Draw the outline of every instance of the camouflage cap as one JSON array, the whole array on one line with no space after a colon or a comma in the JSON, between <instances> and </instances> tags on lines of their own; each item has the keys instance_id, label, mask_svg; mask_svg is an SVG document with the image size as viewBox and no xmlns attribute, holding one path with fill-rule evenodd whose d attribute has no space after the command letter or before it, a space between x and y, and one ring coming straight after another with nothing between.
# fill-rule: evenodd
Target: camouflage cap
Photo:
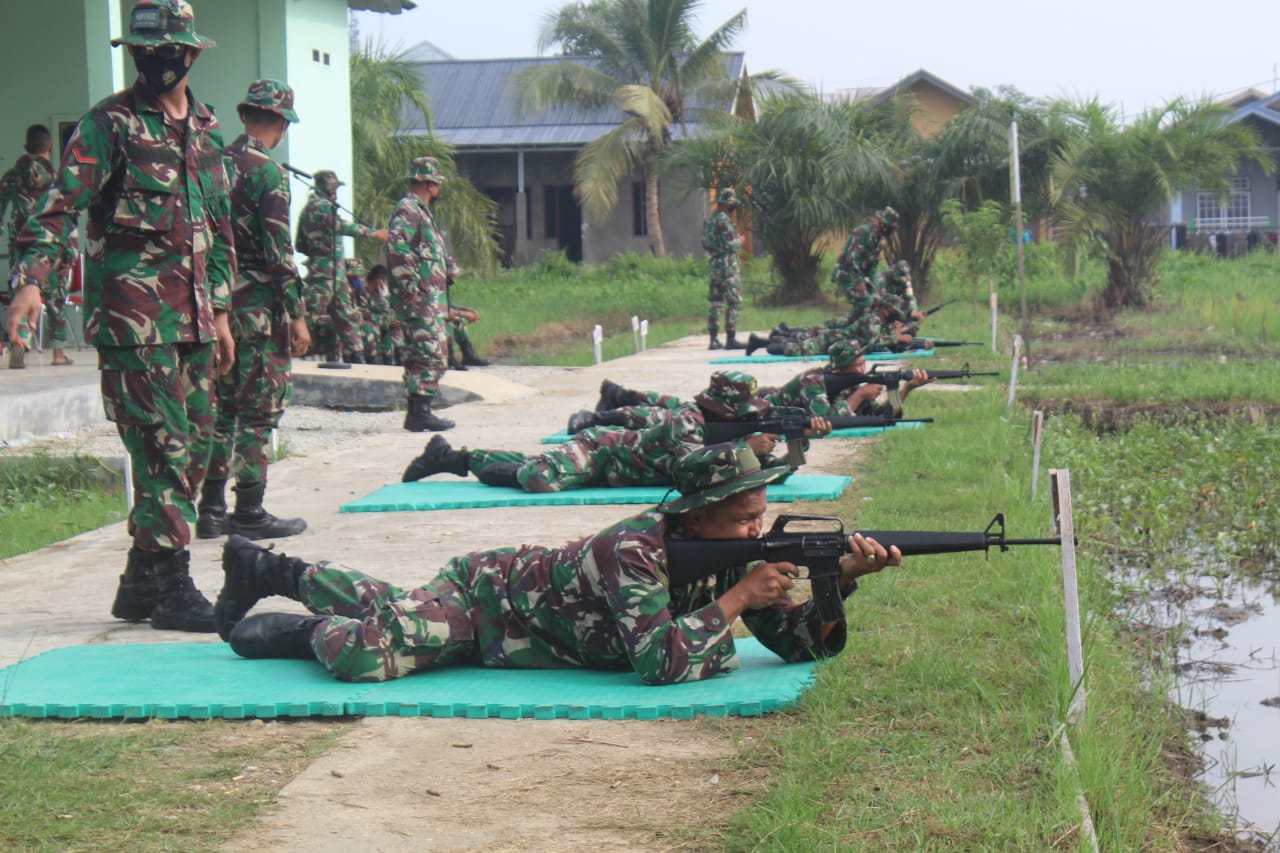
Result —
<instances>
[{"instance_id":1,"label":"camouflage cap","mask_svg":"<svg viewBox=\"0 0 1280 853\"><path fill-rule=\"evenodd\" d=\"M154 46L169 44L181 44L203 49L216 47L216 41L198 35L195 30L193 9L186 0L137 0L130 15L129 34L112 39L111 45Z\"/></svg>"},{"instance_id":2,"label":"camouflage cap","mask_svg":"<svg viewBox=\"0 0 1280 853\"><path fill-rule=\"evenodd\" d=\"M299 119L294 109L294 93L291 87L280 81L269 78L262 78L251 83L244 99L238 106L252 107L276 113L291 123L298 123Z\"/></svg>"},{"instance_id":3,"label":"camouflage cap","mask_svg":"<svg viewBox=\"0 0 1280 853\"><path fill-rule=\"evenodd\" d=\"M740 201L736 195L733 187L728 187L720 190L716 198L716 204L723 206L736 206L740 205Z\"/></svg>"},{"instance_id":4,"label":"camouflage cap","mask_svg":"<svg viewBox=\"0 0 1280 853\"><path fill-rule=\"evenodd\" d=\"M363 261L358 258L350 258L345 260L346 274L350 277L362 277L366 275L366 270Z\"/></svg>"},{"instance_id":5,"label":"camouflage cap","mask_svg":"<svg viewBox=\"0 0 1280 853\"><path fill-rule=\"evenodd\" d=\"M412 169L409 177L411 181L436 183L442 185L446 180L437 158L429 156L415 158L412 162Z\"/></svg>"},{"instance_id":6,"label":"camouflage cap","mask_svg":"<svg viewBox=\"0 0 1280 853\"><path fill-rule=\"evenodd\" d=\"M876 212L875 216L885 225L891 229L896 229L899 223L900 219L898 212L891 207L887 206Z\"/></svg>"},{"instance_id":7,"label":"camouflage cap","mask_svg":"<svg viewBox=\"0 0 1280 853\"><path fill-rule=\"evenodd\" d=\"M316 188L323 191L335 190L346 183L339 179L334 171L325 169L315 172L313 176Z\"/></svg>"},{"instance_id":8,"label":"camouflage cap","mask_svg":"<svg viewBox=\"0 0 1280 853\"><path fill-rule=\"evenodd\" d=\"M855 342L846 340L837 342L830 347L827 352L830 357L830 364L833 369L843 369L851 366L865 354L866 350Z\"/></svg>"},{"instance_id":9,"label":"camouflage cap","mask_svg":"<svg viewBox=\"0 0 1280 853\"><path fill-rule=\"evenodd\" d=\"M694 400L703 411L714 419L725 420L736 420L762 416L769 409L768 402L757 396L758 384L755 378L741 371L718 371L713 373L708 388L696 395Z\"/></svg>"},{"instance_id":10,"label":"camouflage cap","mask_svg":"<svg viewBox=\"0 0 1280 853\"><path fill-rule=\"evenodd\" d=\"M896 299L884 293L877 293L873 298L873 310L884 310L884 318L886 322L899 321L906 321L900 305Z\"/></svg>"},{"instance_id":11,"label":"camouflage cap","mask_svg":"<svg viewBox=\"0 0 1280 853\"><path fill-rule=\"evenodd\" d=\"M711 445L685 455L675 465L673 475L675 486L682 497L658 505L657 510L664 513L679 514L723 500L735 494L753 489L787 476L792 470L785 466L762 468L756 454L749 448L729 443Z\"/></svg>"}]
</instances>

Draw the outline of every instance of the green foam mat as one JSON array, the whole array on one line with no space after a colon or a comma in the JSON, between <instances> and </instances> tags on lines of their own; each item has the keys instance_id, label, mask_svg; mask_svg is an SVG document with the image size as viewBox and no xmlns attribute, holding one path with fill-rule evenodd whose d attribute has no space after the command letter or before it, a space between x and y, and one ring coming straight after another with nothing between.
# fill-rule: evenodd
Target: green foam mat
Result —
<instances>
[{"instance_id":1,"label":"green foam mat","mask_svg":"<svg viewBox=\"0 0 1280 853\"><path fill-rule=\"evenodd\" d=\"M438 482L426 480L387 485L366 496L341 505L340 512L366 512L416 511L517 506L612 504L657 504L673 491L664 486L598 487L546 493L531 493L511 488L489 486L475 482ZM850 477L830 475L793 475L783 483L768 486L768 501L773 502L788 502L800 500L828 500L838 498L850 482Z\"/></svg>"},{"instance_id":2,"label":"green foam mat","mask_svg":"<svg viewBox=\"0 0 1280 853\"><path fill-rule=\"evenodd\" d=\"M769 354L748 356L744 355L736 356L726 356L713 359L708 363L713 365L784 362L824 362L829 361L829 356L825 355L801 356L781 356ZM873 352L865 355L866 360L870 362L897 361L901 359L934 357L937 352L934 348L927 350L912 350L900 353L888 352Z\"/></svg>"},{"instance_id":3,"label":"green foam mat","mask_svg":"<svg viewBox=\"0 0 1280 853\"><path fill-rule=\"evenodd\" d=\"M237 657L224 643L134 644L63 647L0 670L0 717L224 719L357 715L498 718L644 719L763 714L793 705L814 679L815 663L786 664L752 638L735 640L742 667L735 672L703 682L649 687L630 672L579 670L505 670L454 666L378 684L335 681L318 663L294 660L248 660Z\"/></svg>"},{"instance_id":4,"label":"green foam mat","mask_svg":"<svg viewBox=\"0 0 1280 853\"><path fill-rule=\"evenodd\" d=\"M903 423L882 427L868 427L836 429L823 438L861 438L879 435L890 429L906 429L923 427L924 423ZM540 442L545 445L553 445L560 444L570 441L573 436L563 432L554 435L543 437Z\"/></svg>"}]
</instances>

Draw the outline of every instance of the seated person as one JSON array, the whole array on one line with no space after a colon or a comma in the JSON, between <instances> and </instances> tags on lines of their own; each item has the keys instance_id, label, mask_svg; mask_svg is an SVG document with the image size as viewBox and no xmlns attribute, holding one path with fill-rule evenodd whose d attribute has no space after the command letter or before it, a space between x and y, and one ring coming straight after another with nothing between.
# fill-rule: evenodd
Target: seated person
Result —
<instances>
[{"instance_id":1,"label":"seated person","mask_svg":"<svg viewBox=\"0 0 1280 853\"><path fill-rule=\"evenodd\" d=\"M718 444L687 454L676 467L675 482L680 496L562 547L522 546L474 552L452 559L425 585L407 590L328 562L309 563L232 536L223 553L224 585L214 609L219 634L241 657L316 659L341 681L383 681L450 664L508 668L583 668L634 671L643 682L658 685L701 680L732 671L738 666L732 624L739 616L760 643L788 662L838 655L846 643L846 621L822 622L812 601L796 602L787 595L799 570L791 562L747 564L673 588L668 581L665 541L673 537L732 540L759 537L767 504L764 486L783 477L785 469L761 468L753 452L730 444ZM839 591L846 597L856 589L858 577L901 563L901 553L855 533L840 563ZM302 602L313 615L265 613L244 617L262 597L280 595Z\"/></svg>"},{"instance_id":2,"label":"seated person","mask_svg":"<svg viewBox=\"0 0 1280 853\"><path fill-rule=\"evenodd\" d=\"M696 402L672 411L639 407L621 410L627 420L612 427L591 427L576 433L571 441L550 448L533 457L513 451L452 449L444 436L434 436L404 472L402 482L411 482L443 472L465 477L471 472L486 485L516 487L535 494L598 486L672 485L673 468L680 457L705 445L705 420L756 420L765 415L768 406L756 396L756 379L738 371L713 373L710 386L695 398ZM784 464L769 455L778 441L778 435L756 434L742 440L769 465ZM816 417L811 425L812 437L831 432L830 423Z\"/></svg>"}]
</instances>

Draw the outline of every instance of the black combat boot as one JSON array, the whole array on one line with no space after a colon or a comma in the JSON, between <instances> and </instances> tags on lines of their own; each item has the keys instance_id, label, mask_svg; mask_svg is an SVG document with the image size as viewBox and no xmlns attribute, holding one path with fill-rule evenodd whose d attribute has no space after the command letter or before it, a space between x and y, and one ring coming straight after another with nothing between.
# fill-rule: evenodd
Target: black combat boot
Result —
<instances>
[{"instance_id":1,"label":"black combat boot","mask_svg":"<svg viewBox=\"0 0 1280 853\"><path fill-rule=\"evenodd\" d=\"M508 462L494 462L486 466L477 474L477 478L483 483L490 486L521 488L517 475L518 471L522 467L520 463Z\"/></svg>"},{"instance_id":2,"label":"black combat boot","mask_svg":"<svg viewBox=\"0 0 1280 853\"><path fill-rule=\"evenodd\" d=\"M786 336L790 334L790 329L787 323L785 321L777 324L771 331L770 337Z\"/></svg>"},{"instance_id":3,"label":"black combat boot","mask_svg":"<svg viewBox=\"0 0 1280 853\"><path fill-rule=\"evenodd\" d=\"M449 352L449 369L456 371L466 371L468 368L461 358L455 356L452 346L451 345Z\"/></svg>"},{"instance_id":4,"label":"black combat boot","mask_svg":"<svg viewBox=\"0 0 1280 853\"><path fill-rule=\"evenodd\" d=\"M182 550L158 552L155 558L154 568L159 591L163 597L149 615L152 628L202 633L211 633L216 630L213 606L195 586L189 574L190 552Z\"/></svg>"},{"instance_id":5,"label":"black combat boot","mask_svg":"<svg viewBox=\"0 0 1280 853\"><path fill-rule=\"evenodd\" d=\"M156 578L155 569L156 552L148 552L134 546L129 549L124 574L120 575L118 588L111 610L111 615L115 618L134 622L146 620L163 597Z\"/></svg>"},{"instance_id":6,"label":"black combat boot","mask_svg":"<svg viewBox=\"0 0 1280 853\"><path fill-rule=\"evenodd\" d=\"M352 352L347 352L344 358L345 362L349 364L366 364L367 362L364 353L361 351L350 351Z\"/></svg>"},{"instance_id":7,"label":"black combat boot","mask_svg":"<svg viewBox=\"0 0 1280 853\"><path fill-rule=\"evenodd\" d=\"M434 415L431 410L431 398L423 395L416 395L410 394L408 400L408 408L404 423L404 429L413 432L431 431L436 432L450 429L455 426L455 422Z\"/></svg>"},{"instance_id":8,"label":"black combat boot","mask_svg":"<svg viewBox=\"0 0 1280 853\"><path fill-rule=\"evenodd\" d=\"M710 332L708 350L718 350L723 348L718 336L718 332Z\"/></svg>"},{"instance_id":9,"label":"black combat boot","mask_svg":"<svg viewBox=\"0 0 1280 853\"><path fill-rule=\"evenodd\" d=\"M490 366L491 362L479 356L470 340L459 343L464 365L475 366L479 367Z\"/></svg>"},{"instance_id":10,"label":"black combat boot","mask_svg":"<svg viewBox=\"0 0 1280 853\"><path fill-rule=\"evenodd\" d=\"M603 412L631 406L650 405L649 400L643 392L632 390L606 379L600 385L600 396L595 408L597 412Z\"/></svg>"},{"instance_id":11,"label":"black combat boot","mask_svg":"<svg viewBox=\"0 0 1280 853\"><path fill-rule=\"evenodd\" d=\"M746 345L736 340L736 331L727 331L727 339L724 348L727 350L742 350L746 349Z\"/></svg>"},{"instance_id":12,"label":"black combat boot","mask_svg":"<svg viewBox=\"0 0 1280 853\"><path fill-rule=\"evenodd\" d=\"M786 355L785 350L786 344L784 340L780 339L771 339L767 345L766 350L769 354L782 356Z\"/></svg>"},{"instance_id":13,"label":"black combat boot","mask_svg":"<svg viewBox=\"0 0 1280 853\"><path fill-rule=\"evenodd\" d=\"M262 506L266 485L265 481L257 483L243 483L235 485L236 507L227 522L227 531L253 540L294 536L306 530L307 524L302 518L284 519L276 517Z\"/></svg>"},{"instance_id":14,"label":"black combat boot","mask_svg":"<svg viewBox=\"0 0 1280 853\"><path fill-rule=\"evenodd\" d=\"M758 348L767 347L770 341L753 333L749 335L748 341L745 347L745 351L746 355L751 356Z\"/></svg>"},{"instance_id":15,"label":"black combat boot","mask_svg":"<svg viewBox=\"0 0 1280 853\"><path fill-rule=\"evenodd\" d=\"M298 586L301 576L308 566L305 561L255 545L251 540L232 533L224 547L222 560L224 583L214 606L215 624L219 635L225 642L234 627L260 599L273 595L280 595L297 601L299 597Z\"/></svg>"},{"instance_id":16,"label":"black combat boot","mask_svg":"<svg viewBox=\"0 0 1280 853\"><path fill-rule=\"evenodd\" d=\"M227 533L228 519L225 491L226 479L218 479L206 478L202 486L196 529L197 538L208 539L221 537Z\"/></svg>"},{"instance_id":17,"label":"black combat boot","mask_svg":"<svg viewBox=\"0 0 1280 853\"><path fill-rule=\"evenodd\" d=\"M317 626L329 618L321 616L304 616L281 613L265 613L249 617L235 625L228 638L232 650L241 657L252 659L288 659L317 660L310 640Z\"/></svg>"},{"instance_id":18,"label":"black combat boot","mask_svg":"<svg viewBox=\"0 0 1280 853\"><path fill-rule=\"evenodd\" d=\"M464 478L469 474L470 455L466 448L459 450L453 450L447 440L442 436L432 436L421 454L408 465L402 476L402 482L413 482L438 473L451 473Z\"/></svg>"},{"instance_id":19,"label":"black combat boot","mask_svg":"<svg viewBox=\"0 0 1280 853\"><path fill-rule=\"evenodd\" d=\"M586 410L581 410L570 416L567 423L566 430L568 434L575 434L583 430L597 425L597 412Z\"/></svg>"}]
</instances>

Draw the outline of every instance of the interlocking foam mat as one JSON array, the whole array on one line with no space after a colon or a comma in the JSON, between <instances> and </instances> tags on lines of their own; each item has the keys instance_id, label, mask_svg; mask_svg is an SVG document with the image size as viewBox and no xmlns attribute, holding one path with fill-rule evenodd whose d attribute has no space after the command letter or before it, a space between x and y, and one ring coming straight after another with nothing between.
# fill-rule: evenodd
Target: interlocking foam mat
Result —
<instances>
[{"instance_id":1,"label":"interlocking foam mat","mask_svg":"<svg viewBox=\"0 0 1280 853\"><path fill-rule=\"evenodd\" d=\"M924 423L902 423L881 427L868 427L837 429L822 438L861 438L879 435L890 429L908 429L924 427ZM564 443L570 441L574 437L570 434L563 432L540 439L542 444L551 445Z\"/></svg>"},{"instance_id":2,"label":"interlocking foam mat","mask_svg":"<svg viewBox=\"0 0 1280 853\"><path fill-rule=\"evenodd\" d=\"M815 663L785 664L752 638L735 640L741 666L736 672L706 681L666 686L646 686L631 672L576 670L520 670L450 667L376 684L335 681L318 663L294 660L244 660L222 643L133 644L66 647L47 652L0 671L0 717L57 718L263 718L355 715L496 718L644 719L763 714L793 705L815 677Z\"/></svg>"},{"instance_id":3,"label":"interlocking foam mat","mask_svg":"<svg viewBox=\"0 0 1280 853\"><path fill-rule=\"evenodd\" d=\"M342 505L340 512L372 512L413 511L518 506L612 504L659 504L670 490L665 486L600 487L545 493L531 493L512 488L487 486L476 481L425 481L397 483L382 487L371 494ZM850 477L829 475L793 475L784 483L767 486L767 494L769 502L788 502L800 500L828 500L838 498L850 482Z\"/></svg>"},{"instance_id":4,"label":"interlocking foam mat","mask_svg":"<svg viewBox=\"0 0 1280 853\"><path fill-rule=\"evenodd\" d=\"M737 356L726 356L713 359L708 363L713 365L784 362L824 362L829 360L828 355L798 356L781 356L769 354L747 356L743 355ZM870 362L895 361L901 359L934 357L938 350L931 349L927 350L911 350L903 353L885 352L873 352L865 355L866 360Z\"/></svg>"}]
</instances>

